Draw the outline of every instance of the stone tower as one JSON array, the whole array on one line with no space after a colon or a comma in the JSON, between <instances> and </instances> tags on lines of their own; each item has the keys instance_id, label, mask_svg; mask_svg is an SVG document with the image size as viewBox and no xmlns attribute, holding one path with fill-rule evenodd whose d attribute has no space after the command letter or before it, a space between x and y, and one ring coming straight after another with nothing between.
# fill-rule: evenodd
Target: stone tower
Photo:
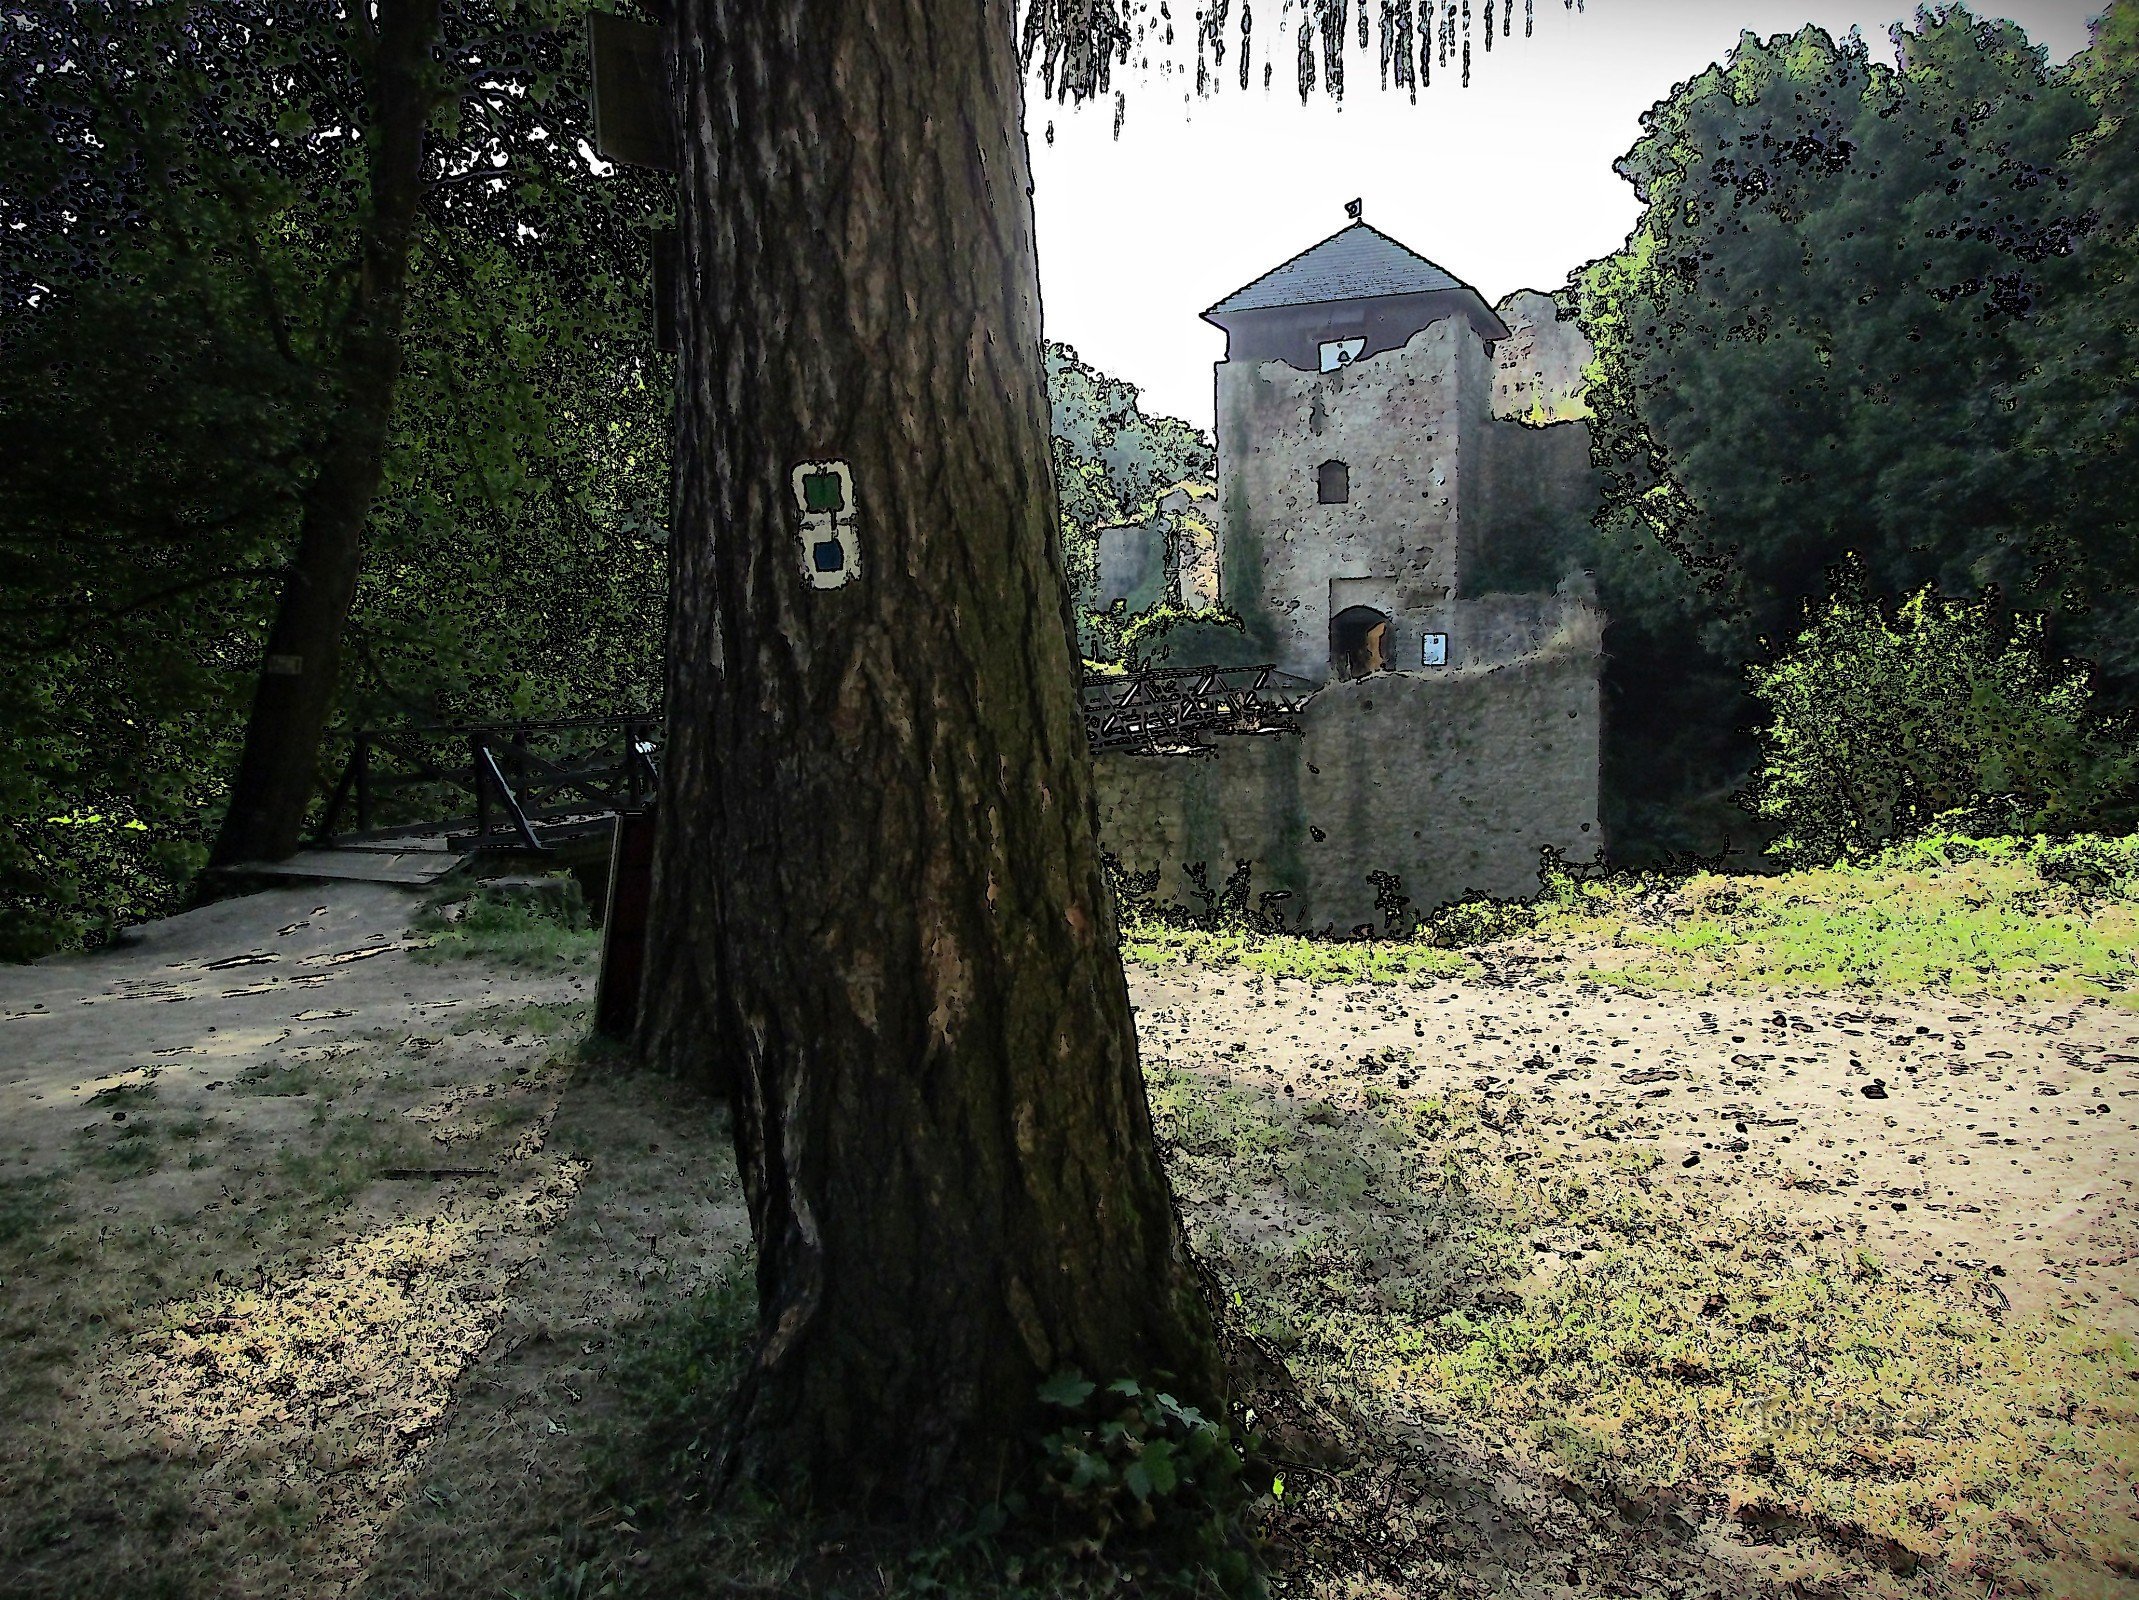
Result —
<instances>
[{"instance_id":1,"label":"stone tower","mask_svg":"<svg viewBox=\"0 0 2139 1600\"><path fill-rule=\"evenodd\" d=\"M1508 425L1494 423L1495 348L1511 331L1472 287L1361 220L1226 297L1203 314L1228 334L1226 359L1216 365L1216 419L1220 483L1221 599L1245 620L1250 636L1282 669L1315 682L1483 663L1492 651L1487 628L1464 606L1495 516L1496 470L1514 466L1497 447Z\"/></svg>"}]
</instances>

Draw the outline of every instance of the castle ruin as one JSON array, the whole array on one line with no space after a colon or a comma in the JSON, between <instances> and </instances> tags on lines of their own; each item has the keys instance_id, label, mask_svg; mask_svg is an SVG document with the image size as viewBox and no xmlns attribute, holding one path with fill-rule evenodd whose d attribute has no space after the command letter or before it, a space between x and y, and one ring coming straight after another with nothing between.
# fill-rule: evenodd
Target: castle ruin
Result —
<instances>
[{"instance_id":1,"label":"castle ruin","mask_svg":"<svg viewBox=\"0 0 2139 1600\"><path fill-rule=\"evenodd\" d=\"M1227 333L1226 357L1216 365L1218 587L1220 602L1244 621L1249 653L1312 686L1295 732L1221 738L1201 747L1157 754L1108 751L1098 757L1103 840L1129 870L1160 872L1160 898L1188 903L1249 861L1254 893L1294 928L1343 931L1386 926L1398 892L1419 912L1474 891L1506 896L1534 892L1542 848L1585 861L1602 846L1598 806L1600 613L1584 576L1540 567L1568 518L1587 518L1596 494L1577 394L1581 335L1545 295L1512 295L1499 312L1445 270L1360 220L1232 294L1203 314Z\"/></svg>"}]
</instances>

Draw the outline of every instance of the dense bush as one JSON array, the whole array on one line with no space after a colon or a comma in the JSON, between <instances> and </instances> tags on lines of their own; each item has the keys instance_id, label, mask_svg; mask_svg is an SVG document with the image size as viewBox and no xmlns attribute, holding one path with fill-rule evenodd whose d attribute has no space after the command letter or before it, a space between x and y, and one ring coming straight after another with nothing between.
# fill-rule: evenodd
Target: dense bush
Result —
<instances>
[{"instance_id":1,"label":"dense bush","mask_svg":"<svg viewBox=\"0 0 2139 1600\"><path fill-rule=\"evenodd\" d=\"M1852 583L1813 611L1788 654L1750 674L1754 694L1768 712L1762 769L1748 798L1755 812L1781 829L1770 850L1789 865L1821 864L1858 856L1957 816L2001 813L2020 831L2071 832L2117 812L2132 794L2136 760L2123 730L2091 712L2087 672L2045 655L2041 619L2023 616L2001 625L1990 603L1943 600L1925 588L1890 610Z\"/></svg>"},{"instance_id":2,"label":"dense bush","mask_svg":"<svg viewBox=\"0 0 2139 1600\"><path fill-rule=\"evenodd\" d=\"M1139 667L1192 667L1249 663L1257 655L1239 616L1221 608L1190 609L1164 603L1129 619L1120 629L1121 654L1129 664Z\"/></svg>"}]
</instances>

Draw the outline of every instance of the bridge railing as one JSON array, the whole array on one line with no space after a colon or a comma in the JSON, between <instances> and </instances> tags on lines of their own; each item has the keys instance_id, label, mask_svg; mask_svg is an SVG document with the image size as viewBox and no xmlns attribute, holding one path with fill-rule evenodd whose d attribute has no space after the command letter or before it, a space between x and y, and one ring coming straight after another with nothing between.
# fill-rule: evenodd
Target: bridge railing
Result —
<instances>
[{"instance_id":1,"label":"bridge railing","mask_svg":"<svg viewBox=\"0 0 2139 1600\"><path fill-rule=\"evenodd\" d=\"M455 849L542 849L557 839L600 828L614 812L646 804L657 780L660 719L656 713L358 730L314 832L314 844L353 844L415 834L444 834Z\"/></svg>"},{"instance_id":2,"label":"bridge railing","mask_svg":"<svg viewBox=\"0 0 2139 1600\"><path fill-rule=\"evenodd\" d=\"M1317 687L1309 681L1266 665L1143 668L1114 677L1088 676L1082 685L1085 722L1093 750L1136 748L1152 753L1195 747L1210 735L1297 731L1296 715L1302 701Z\"/></svg>"}]
</instances>

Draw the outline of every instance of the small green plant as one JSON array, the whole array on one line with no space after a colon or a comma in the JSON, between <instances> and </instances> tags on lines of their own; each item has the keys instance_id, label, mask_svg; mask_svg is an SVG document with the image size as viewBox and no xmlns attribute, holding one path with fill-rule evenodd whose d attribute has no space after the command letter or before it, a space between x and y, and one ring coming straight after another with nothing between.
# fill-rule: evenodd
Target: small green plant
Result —
<instances>
[{"instance_id":1,"label":"small green plant","mask_svg":"<svg viewBox=\"0 0 2139 1600\"><path fill-rule=\"evenodd\" d=\"M1251 1498L1244 1456L1230 1429L1155 1387L1126 1376L1101 1386L1073 1371L1063 1371L1040 1386L1039 1399L1065 1420L1042 1440L1041 1489L1058 1513L1057 1532L1072 1551L1096 1556L1122 1536L1193 1565L1231 1595L1263 1593L1241 1517Z\"/></svg>"},{"instance_id":2,"label":"small green plant","mask_svg":"<svg viewBox=\"0 0 2139 1600\"><path fill-rule=\"evenodd\" d=\"M1449 949L1464 949L1527 933L1536 923L1539 910L1528 902L1505 900L1474 893L1442 907L1426 918L1420 932L1433 946Z\"/></svg>"}]
</instances>

